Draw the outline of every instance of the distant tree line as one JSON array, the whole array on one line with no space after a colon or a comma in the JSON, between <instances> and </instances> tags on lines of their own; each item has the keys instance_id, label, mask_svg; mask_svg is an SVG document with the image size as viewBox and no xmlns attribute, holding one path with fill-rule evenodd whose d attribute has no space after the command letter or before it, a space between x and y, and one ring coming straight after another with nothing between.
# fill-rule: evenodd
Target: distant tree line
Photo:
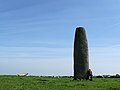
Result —
<instances>
[{"instance_id":1,"label":"distant tree line","mask_svg":"<svg viewBox=\"0 0 120 90\"><path fill-rule=\"evenodd\" d=\"M120 75L118 74L114 75L103 75L93 76L96 78L120 78Z\"/></svg>"}]
</instances>

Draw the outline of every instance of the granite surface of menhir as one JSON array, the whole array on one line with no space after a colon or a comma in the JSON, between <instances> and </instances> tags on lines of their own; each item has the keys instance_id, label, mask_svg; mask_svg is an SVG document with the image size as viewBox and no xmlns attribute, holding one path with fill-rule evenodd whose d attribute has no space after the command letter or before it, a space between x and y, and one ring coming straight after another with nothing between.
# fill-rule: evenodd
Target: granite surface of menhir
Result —
<instances>
[{"instance_id":1,"label":"granite surface of menhir","mask_svg":"<svg viewBox=\"0 0 120 90\"><path fill-rule=\"evenodd\" d=\"M80 27L76 28L74 43L74 80L79 79L81 80L82 78L83 80L86 79L87 75L87 72L89 68L89 60L88 49L88 45L85 29L83 27Z\"/></svg>"}]
</instances>

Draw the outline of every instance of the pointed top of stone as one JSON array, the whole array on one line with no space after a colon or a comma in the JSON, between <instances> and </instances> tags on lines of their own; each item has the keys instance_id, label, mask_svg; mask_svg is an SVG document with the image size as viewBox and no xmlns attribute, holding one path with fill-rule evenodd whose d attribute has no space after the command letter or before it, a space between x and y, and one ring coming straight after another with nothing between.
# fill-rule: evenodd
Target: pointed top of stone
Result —
<instances>
[{"instance_id":1,"label":"pointed top of stone","mask_svg":"<svg viewBox=\"0 0 120 90\"><path fill-rule=\"evenodd\" d=\"M84 28L85 27L77 27L76 30L76 34L77 32L80 33L85 33L86 32Z\"/></svg>"},{"instance_id":2,"label":"pointed top of stone","mask_svg":"<svg viewBox=\"0 0 120 90\"><path fill-rule=\"evenodd\" d=\"M75 29L84 29L84 27L78 27Z\"/></svg>"},{"instance_id":3,"label":"pointed top of stone","mask_svg":"<svg viewBox=\"0 0 120 90\"><path fill-rule=\"evenodd\" d=\"M80 31L78 32L82 31L85 31L84 27L78 27L77 26L76 31Z\"/></svg>"}]
</instances>

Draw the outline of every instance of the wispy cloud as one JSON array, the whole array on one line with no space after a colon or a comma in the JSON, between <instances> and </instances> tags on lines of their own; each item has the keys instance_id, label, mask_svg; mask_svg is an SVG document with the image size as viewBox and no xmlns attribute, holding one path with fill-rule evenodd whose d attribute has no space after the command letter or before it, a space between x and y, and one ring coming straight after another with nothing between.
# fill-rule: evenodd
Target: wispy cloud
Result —
<instances>
[{"instance_id":1,"label":"wispy cloud","mask_svg":"<svg viewBox=\"0 0 120 90\"><path fill-rule=\"evenodd\" d=\"M28 72L33 75L71 75L72 73L72 63L71 52L71 48L39 48L35 47L31 48L21 47L23 48L14 47L12 48L0 48L1 51L0 56L0 68L2 68L2 70L0 72L2 74L15 74L23 72Z\"/></svg>"},{"instance_id":2,"label":"wispy cloud","mask_svg":"<svg viewBox=\"0 0 120 90\"><path fill-rule=\"evenodd\" d=\"M46 58L52 59L63 58L68 58L66 57L72 58L70 57L71 55L71 50L72 52L71 48L47 48L33 47L2 47L1 46L0 51L1 49L0 58L16 58L17 61L17 58L29 58L27 59L32 58L37 58L41 59Z\"/></svg>"},{"instance_id":3,"label":"wispy cloud","mask_svg":"<svg viewBox=\"0 0 120 90\"><path fill-rule=\"evenodd\" d=\"M119 67L120 60L119 62L120 54L120 47L119 46L115 47L117 46L114 47L113 46L109 47L91 47L90 50L90 66L93 70L94 74L98 74L96 75L101 74L112 74L119 73L119 71L120 65Z\"/></svg>"},{"instance_id":4,"label":"wispy cloud","mask_svg":"<svg viewBox=\"0 0 120 90\"><path fill-rule=\"evenodd\" d=\"M9 1L3 0L5 1L1 1L0 6L1 10L0 8L0 12L3 12L1 13L6 12L7 12L21 9L31 7L36 5L44 3L41 1L37 0L33 2L32 0L29 0L29 2L22 0L18 1L14 0Z\"/></svg>"}]
</instances>

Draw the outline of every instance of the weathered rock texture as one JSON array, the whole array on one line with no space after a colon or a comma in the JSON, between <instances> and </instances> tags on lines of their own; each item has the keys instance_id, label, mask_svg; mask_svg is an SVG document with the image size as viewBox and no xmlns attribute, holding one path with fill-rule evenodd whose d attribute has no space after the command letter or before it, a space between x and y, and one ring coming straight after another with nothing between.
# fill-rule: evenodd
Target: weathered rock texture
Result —
<instances>
[{"instance_id":1,"label":"weathered rock texture","mask_svg":"<svg viewBox=\"0 0 120 90\"><path fill-rule=\"evenodd\" d=\"M83 79L86 79L86 76L88 75L86 75L89 68L89 62L88 49L88 45L85 29L83 27L80 27L76 28L75 36L74 45L74 79L76 80L77 79L81 79L79 80Z\"/></svg>"}]
</instances>

